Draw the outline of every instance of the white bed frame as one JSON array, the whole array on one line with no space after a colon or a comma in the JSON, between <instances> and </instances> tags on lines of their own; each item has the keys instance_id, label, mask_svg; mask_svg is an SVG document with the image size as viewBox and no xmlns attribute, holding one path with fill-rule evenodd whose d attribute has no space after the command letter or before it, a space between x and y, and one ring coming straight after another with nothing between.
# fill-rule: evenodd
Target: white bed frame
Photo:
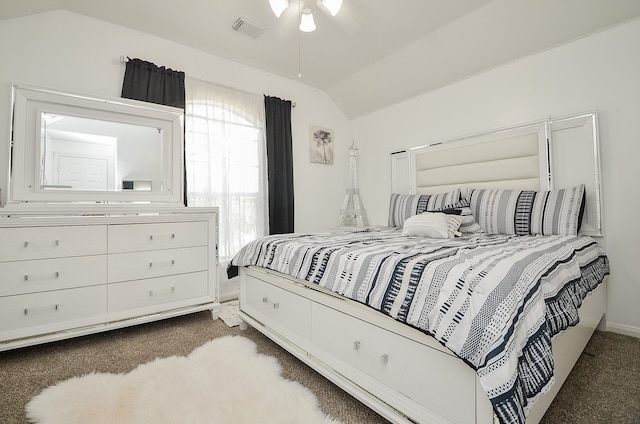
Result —
<instances>
[{"instance_id":1,"label":"white bed frame","mask_svg":"<svg viewBox=\"0 0 640 424\"><path fill-rule=\"evenodd\" d=\"M240 269L240 315L244 327L251 325L359 400L393 423L429 423L490 424L495 421L490 403L473 370L433 338L363 305L336 295L304 281L256 267ZM602 235L597 124L597 113L589 113L541 121L415 148L392 154L392 191L408 193L438 193L457 187L476 187L537 189L551 189L586 183L587 203L581 234ZM540 397L529 414L528 423L538 423L568 375L604 314L606 299L604 284L587 297L580 310L580 323L553 338L555 381L549 392Z\"/></svg>"}]
</instances>

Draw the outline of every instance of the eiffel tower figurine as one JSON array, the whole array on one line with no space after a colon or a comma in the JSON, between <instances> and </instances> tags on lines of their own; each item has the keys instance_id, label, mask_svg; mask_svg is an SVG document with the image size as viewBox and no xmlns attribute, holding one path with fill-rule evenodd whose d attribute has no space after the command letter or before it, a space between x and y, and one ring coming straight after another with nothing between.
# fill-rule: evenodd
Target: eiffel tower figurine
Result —
<instances>
[{"instance_id":1,"label":"eiffel tower figurine","mask_svg":"<svg viewBox=\"0 0 640 424\"><path fill-rule=\"evenodd\" d=\"M364 208L360 199L358 186L357 173L357 153L358 149L355 145L355 140L349 148L349 179L345 198L339 215L338 226L348 226L363 227L367 225Z\"/></svg>"}]
</instances>

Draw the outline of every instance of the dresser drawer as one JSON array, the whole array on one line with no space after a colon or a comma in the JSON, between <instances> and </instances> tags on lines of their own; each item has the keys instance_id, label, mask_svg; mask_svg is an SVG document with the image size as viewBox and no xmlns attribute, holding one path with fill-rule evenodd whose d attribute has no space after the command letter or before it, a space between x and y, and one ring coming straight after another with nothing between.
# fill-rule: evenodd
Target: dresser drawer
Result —
<instances>
[{"instance_id":1,"label":"dresser drawer","mask_svg":"<svg viewBox=\"0 0 640 424\"><path fill-rule=\"evenodd\" d=\"M95 226L75 226L39 227L0 228L0 262L7 261L51 258L86 255L106 254L107 248L107 225L97 225Z\"/></svg>"},{"instance_id":2,"label":"dresser drawer","mask_svg":"<svg viewBox=\"0 0 640 424\"><path fill-rule=\"evenodd\" d=\"M108 308L110 313L144 308L201 297L214 296L208 292L208 272L197 272L175 276L155 278L143 280L112 284L108 285Z\"/></svg>"},{"instance_id":3,"label":"dresser drawer","mask_svg":"<svg viewBox=\"0 0 640 424\"><path fill-rule=\"evenodd\" d=\"M205 245L204 247L198 247L179 249L155 250L149 251L115 254L109 256L108 271L108 278L109 282L117 282L180 274L198 271L207 271L209 262L208 249Z\"/></svg>"},{"instance_id":4,"label":"dresser drawer","mask_svg":"<svg viewBox=\"0 0 640 424\"><path fill-rule=\"evenodd\" d=\"M28 333L32 329L39 332L54 331L60 324L71 321L76 321L101 315L106 313L107 305L106 287L105 285L61 290L53 292L36 293L4 297L0 298L0 339L7 340L5 332L14 330L24 330Z\"/></svg>"},{"instance_id":5,"label":"dresser drawer","mask_svg":"<svg viewBox=\"0 0 640 424\"><path fill-rule=\"evenodd\" d=\"M106 283L107 255L92 256L7 262L0 262L0 296L22 294L102 284Z\"/></svg>"},{"instance_id":6,"label":"dresser drawer","mask_svg":"<svg viewBox=\"0 0 640 424\"><path fill-rule=\"evenodd\" d=\"M174 223L133 224L119 225L110 225L108 230L109 244L109 252L114 253L129 252L198 246L207 246L209 238L209 230L207 222L180 222Z\"/></svg>"},{"instance_id":7,"label":"dresser drawer","mask_svg":"<svg viewBox=\"0 0 640 424\"><path fill-rule=\"evenodd\" d=\"M417 343L399 335L371 325L333 309L314 303L312 312L313 318L313 343L350 366L387 385L411 399L447 417L453 417L454 423L466 423L475 422L475 375L472 369L451 365L461 360L456 357ZM434 362L443 366L433 367ZM420 364L432 364L425 368ZM348 366L341 372L348 372Z\"/></svg>"},{"instance_id":8,"label":"dresser drawer","mask_svg":"<svg viewBox=\"0 0 640 424\"><path fill-rule=\"evenodd\" d=\"M285 290L251 276L247 276L246 283L243 288L243 300L240 306L242 310L267 325L276 326L281 329L292 332L309 340L311 339L311 301Z\"/></svg>"}]
</instances>

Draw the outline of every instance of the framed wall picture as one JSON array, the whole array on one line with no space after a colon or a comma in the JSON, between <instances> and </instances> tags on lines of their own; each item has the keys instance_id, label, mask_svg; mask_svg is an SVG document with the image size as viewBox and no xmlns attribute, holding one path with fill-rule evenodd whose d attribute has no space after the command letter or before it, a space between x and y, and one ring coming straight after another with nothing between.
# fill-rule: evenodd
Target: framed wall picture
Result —
<instances>
[{"instance_id":1,"label":"framed wall picture","mask_svg":"<svg viewBox=\"0 0 640 424\"><path fill-rule=\"evenodd\" d=\"M314 163L333 164L334 154L334 130L317 126L310 126L310 137L309 142L310 162Z\"/></svg>"}]
</instances>

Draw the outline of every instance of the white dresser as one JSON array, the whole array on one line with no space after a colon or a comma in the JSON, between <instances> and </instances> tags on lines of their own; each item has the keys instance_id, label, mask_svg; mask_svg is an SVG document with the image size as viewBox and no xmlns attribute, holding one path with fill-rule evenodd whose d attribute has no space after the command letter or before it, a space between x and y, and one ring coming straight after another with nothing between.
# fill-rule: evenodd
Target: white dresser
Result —
<instances>
[{"instance_id":1,"label":"white dresser","mask_svg":"<svg viewBox=\"0 0 640 424\"><path fill-rule=\"evenodd\" d=\"M132 325L208 309L215 320L218 316L219 308L217 280L217 227L218 217L216 208L188 208L156 212L146 209L144 214L135 214L133 208L103 215L83 215L75 212L74 216L22 215L0 218L0 351L40 343Z\"/></svg>"}]
</instances>

